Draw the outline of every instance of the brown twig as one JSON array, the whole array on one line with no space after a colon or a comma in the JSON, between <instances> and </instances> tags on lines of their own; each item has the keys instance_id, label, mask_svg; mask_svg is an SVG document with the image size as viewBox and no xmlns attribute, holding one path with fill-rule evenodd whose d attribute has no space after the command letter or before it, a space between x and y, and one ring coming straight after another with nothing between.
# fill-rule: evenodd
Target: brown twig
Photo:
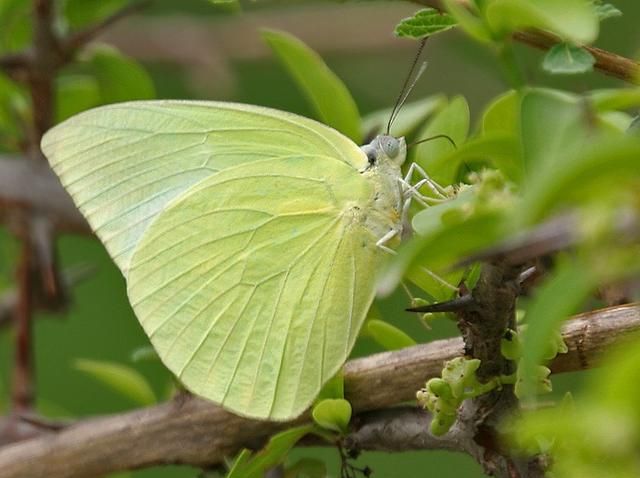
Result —
<instances>
[{"instance_id":1,"label":"brown twig","mask_svg":"<svg viewBox=\"0 0 640 478\"><path fill-rule=\"evenodd\" d=\"M33 368L32 331L32 311L33 269L31 241L27 237L22 238L22 248L17 275L18 291L14 319L16 326L15 351L13 384L11 397L12 401L12 412L22 413L31 409L34 397L33 382L34 373Z\"/></svg>"},{"instance_id":2,"label":"brown twig","mask_svg":"<svg viewBox=\"0 0 640 478\"><path fill-rule=\"evenodd\" d=\"M594 68L607 75L635 84L640 84L640 63L633 60L611 52L596 47L588 46L583 47L595 58ZM561 39L550 33L537 30L521 31L514 33L513 38L519 42L546 51L562 41Z\"/></svg>"},{"instance_id":3,"label":"brown twig","mask_svg":"<svg viewBox=\"0 0 640 478\"><path fill-rule=\"evenodd\" d=\"M9 326L12 320L18 301L18 293L17 289L9 289L0 296L0 329ZM82 281L93 274L94 269L90 266L81 264L79 265L70 267L63 271L62 276L62 280L63 290L69 290ZM46 295L41 291L36 288L33 302L33 306L36 311L45 311L51 313L59 313L66 310L67 302L62 302L55 300L51 300L51 296Z\"/></svg>"},{"instance_id":4,"label":"brown twig","mask_svg":"<svg viewBox=\"0 0 640 478\"><path fill-rule=\"evenodd\" d=\"M253 421L235 416L215 405L194 397L182 395L168 403L127 413L80 421L58 432L42 432L43 436L0 449L0 478L38 477L76 478L98 476L117 471L170 463L180 463L203 467L218 464L244 446L259 447L269 435L292 424ZM351 361L345 365L345 391L356 412L385 408L411 399L426 380L440 374L443 362L460 355L463 349L462 340L457 338L438 341L393 352L386 352ZM570 352L557 358L552 365L554 372L574 371L594 366L600 353L608 347L640 329L640 304L632 304L597 311L579 316L567 323L562 331ZM369 443L372 448L392 445Z\"/></svg>"}]
</instances>

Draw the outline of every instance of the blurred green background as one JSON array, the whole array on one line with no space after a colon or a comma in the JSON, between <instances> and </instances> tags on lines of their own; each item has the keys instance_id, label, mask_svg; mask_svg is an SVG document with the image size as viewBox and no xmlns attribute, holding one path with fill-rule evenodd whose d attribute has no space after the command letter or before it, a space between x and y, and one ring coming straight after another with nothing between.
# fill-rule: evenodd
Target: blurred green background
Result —
<instances>
[{"instance_id":1,"label":"blurred green background","mask_svg":"<svg viewBox=\"0 0 640 478\"><path fill-rule=\"evenodd\" d=\"M154 79L158 98L191 98L225 100L270 106L312 116L311 110L283 69L273 59L259 38L260 27L280 28L295 34L320 53L334 71L345 81L363 114L393 105L416 50L416 42L394 38L393 26L418 8L413 4L396 2L364 2L351 4L282 2L278 6L268 3L253 2L241 12L215 7L203 0L163 1L137 16L124 21L101 38L143 62ZM131 353L148 343L126 300L124 281L100 244L91 237L60 237L59 248L62 267L83 263L95 266L95 274L74 289L72 309L65 316L38 315L35 331L38 408L44 415L77 418L132 409L137 405L74 368L74 359L85 358L131 364ZM488 100L506 89L495 57L454 31L429 40L425 53L430 65L411 97L415 99L439 92L465 95L476 118ZM371 466L377 478L430 476L471 478L485 476L470 458L463 455L439 452L411 452L391 456L379 453L364 453L358 462ZM631 57L637 57L640 35L637 27L640 4L635 0L613 1L625 16L605 22L597 46ZM542 53L520 45L517 49L522 68L532 84L557 86L579 92L596 87L617 86L621 83L597 73L572 77L550 77L538 67ZM455 334L455 324L436 321L432 331L426 331L412 315L402 311L408 305L405 294L398 294L379 303L383 317L423 342ZM12 330L0 331L0 409L5 410L11 380ZM0 291L11 287L17 248L10 236L0 230ZM170 384L169 376L158 362L135 363L135 367L150 381L158 397L166 397ZM183 467L168 467L117 475L140 477L196 477L199 471ZM334 477L337 473L337 452L329 449L295 451L296 456L313 455L327 458ZM581 373L554 378L555 394L580 386ZM363 355L382 350L366 338L359 341L353 354Z\"/></svg>"}]
</instances>

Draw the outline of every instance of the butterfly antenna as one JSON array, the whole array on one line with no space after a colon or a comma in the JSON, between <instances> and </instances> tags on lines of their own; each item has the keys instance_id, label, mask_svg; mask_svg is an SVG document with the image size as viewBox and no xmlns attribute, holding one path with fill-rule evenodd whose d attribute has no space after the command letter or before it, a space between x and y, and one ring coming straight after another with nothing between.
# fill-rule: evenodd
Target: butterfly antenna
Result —
<instances>
[{"instance_id":1,"label":"butterfly antenna","mask_svg":"<svg viewBox=\"0 0 640 478\"><path fill-rule=\"evenodd\" d=\"M410 148L419 144L430 141L438 139L444 139L448 140L451 145L455 148L457 149L457 146L453 139L449 136L445 134L439 134L433 136L416 141L411 143L407 145L407 148Z\"/></svg>"},{"instance_id":2,"label":"butterfly antenna","mask_svg":"<svg viewBox=\"0 0 640 478\"><path fill-rule=\"evenodd\" d=\"M387 136L390 132L390 128L400 109L405 102L417 81L424 71L426 67L426 62L423 62L418 72L415 76L414 80L410 83L420 59L423 50L428 37L424 37L421 41L417 52L410 69L401 88L393 108L387 125L386 132Z\"/></svg>"}]
</instances>

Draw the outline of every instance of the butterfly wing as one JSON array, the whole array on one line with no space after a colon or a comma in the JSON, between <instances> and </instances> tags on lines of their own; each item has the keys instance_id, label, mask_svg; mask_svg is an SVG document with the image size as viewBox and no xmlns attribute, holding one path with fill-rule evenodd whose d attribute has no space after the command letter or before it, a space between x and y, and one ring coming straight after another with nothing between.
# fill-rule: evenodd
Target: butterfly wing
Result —
<instances>
[{"instance_id":1,"label":"butterfly wing","mask_svg":"<svg viewBox=\"0 0 640 478\"><path fill-rule=\"evenodd\" d=\"M217 102L170 101L149 101L116 104L94 109L75 116L49 131L42 140L42 148L55 172L126 277L133 251L147 227L169 202L180 196L197 183L228 167L263 159L294 156L299 158L306 157L310 151L319 156L327 155L361 168L365 160L350 140L334 130L309 119L263 107Z\"/></svg>"},{"instance_id":2,"label":"butterfly wing","mask_svg":"<svg viewBox=\"0 0 640 478\"><path fill-rule=\"evenodd\" d=\"M353 167L332 156L313 155L306 160L296 157L273 158L229 168L200 182L185 194L173 201L146 231L133 256L128 279L128 295L137 315L164 363L180 378L187 388L242 415L279 420L291 419L303 412L347 358L374 296L374 272L379 256L375 238L364 226L367 205L371 199L373 188Z\"/></svg>"}]
</instances>

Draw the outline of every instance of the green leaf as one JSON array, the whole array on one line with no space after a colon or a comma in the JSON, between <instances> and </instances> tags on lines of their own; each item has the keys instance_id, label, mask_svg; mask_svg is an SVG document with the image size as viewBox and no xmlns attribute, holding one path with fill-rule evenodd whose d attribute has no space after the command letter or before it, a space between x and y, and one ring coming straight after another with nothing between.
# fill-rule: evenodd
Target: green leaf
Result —
<instances>
[{"instance_id":1,"label":"green leaf","mask_svg":"<svg viewBox=\"0 0 640 478\"><path fill-rule=\"evenodd\" d=\"M450 103L437 113L418 135L419 138L427 138L438 135L448 135L458 147L463 144L468 134L470 117L468 104L463 96L455 96ZM413 152L413 160L422 166L435 181L442 185L450 185L456 177L459 164L448 160L455 151L455 147L445 139L437 139L416 145Z\"/></svg>"},{"instance_id":2,"label":"green leaf","mask_svg":"<svg viewBox=\"0 0 640 478\"><path fill-rule=\"evenodd\" d=\"M413 16L401 20L395 29L395 34L400 37L421 38L428 37L434 34L448 30L456 26L457 23L451 15L440 12L433 8L426 8L416 12Z\"/></svg>"},{"instance_id":3,"label":"green leaf","mask_svg":"<svg viewBox=\"0 0 640 478\"><path fill-rule=\"evenodd\" d=\"M67 22L71 29L75 29L95 23L112 14L126 5L129 0L66 0L63 2L64 8L64 15Z\"/></svg>"},{"instance_id":4,"label":"green leaf","mask_svg":"<svg viewBox=\"0 0 640 478\"><path fill-rule=\"evenodd\" d=\"M605 3L601 1L595 1L594 4L595 11L600 21L603 21L610 18L618 17L622 16L622 12L617 8L613 5L609 3Z\"/></svg>"},{"instance_id":5,"label":"green leaf","mask_svg":"<svg viewBox=\"0 0 640 478\"><path fill-rule=\"evenodd\" d=\"M640 157L640 138L623 135L617 136L588 145L583 149L566 155L563 161L554 164L535 175L527 185L527 190L516 214L522 224L533 224L560 207L578 199L581 203L596 200L603 195L624 190L640 180L640 168L638 168L638 157Z\"/></svg>"},{"instance_id":6,"label":"green leaf","mask_svg":"<svg viewBox=\"0 0 640 478\"><path fill-rule=\"evenodd\" d=\"M342 82L328 67L319 55L297 38L287 33L273 30L262 30L263 38L271 48L296 82L314 108L319 119L325 123L343 133L357 143L361 142L361 133L360 118L356 104L348 90Z\"/></svg>"},{"instance_id":7,"label":"green leaf","mask_svg":"<svg viewBox=\"0 0 640 478\"><path fill-rule=\"evenodd\" d=\"M499 133L514 133L518 131L519 120L520 98L519 94L515 90L511 90L497 97L486 107L481 120L483 134L496 132Z\"/></svg>"},{"instance_id":8,"label":"green leaf","mask_svg":"<svg viewBox=\"0 0 640 478\"><path fill-rule=\"evenodd\" d=\"M226 478L262 478L266 471L282 463L290 451L299 440L313 430L313 425L304 425L306 426L295 427L273 435L265 447L254 455L249 457L244 451L238 457Z\"/></svg>"},{"instance_id":9,"label":"green leaf","mask_svg":"<svg viewBox=\"0 0 640 478\"><path fill-rule=\"evenodd\" d=\"M550 164L557 164L567 151L582 144L584 139L583 110L578 97L554 90L536 89L526 92L522 99L520 112L521 138L523 149L523 158L527 174L537 174Z\"/></svg>"},{"instance_id":10,"label":"green leaf","mask_svg":"<svg viewBox=\"0 0 640 478\"><path fill-rule=\"evenodd\" d=\"M440 93L417 101L404 104L399 114L393 123L390 130L390 134L396 137L405 137L410 135L432 115L442 107L446 102L446 97ZM387 124L392 113L392 107L365 115L362 120L362 136L365 138L381 134L386 131Z\"/></svg>"},{"instance_id":11,"label":"green leaf","mask_svg":"<svg viewBox=\"0 0 640 478\"><path fill-rule=\"evenodd\" d=\"M486 7L486 18L493 31L501 35L506 36L517 30L528 28L536 28L553 32L565 40L580 44L587 44L592 42L597 38L599 27L599 22L596 12L589 0L494 0Z\"/></svg>"},{"instance_id":12,"label":"green leaf","mask_svg":"<svg viewBox=\"0 0 640 478\"><path fill-rule=\"evenodd\" d=\"M251 451L247 449L242 449L238 454L234 460L225 478L239 478L244 471L244 469L249 465L252 455Z\"/></svg>"},{"instance_id":13,"label":"green leaf","mask_svg":"<svg viewBox=\"0 0 640 478\"><path fill-rule=\"evenodd\" d=\"M131 361L135 363L139 362L148 361L159 361L160 359L155 349L151 346L144 346L136 349L132 352L131 357Z\"/></svg>"},{"instance_id":14,"label":"green leaf","mask_svg":"<svg viewBox=\"0 0 640 478\"><path fill-rule=\"evenodd\" d=\"M403 331L385 321L377 320L369 320L366 324L366 332L370 337L387 350L397 350L415 345L416 345L416 341Z\"/></svg>"},{"instance_id":15,"label":"green leaf","mask_svg":"<svg viewBox=\"0 0 640 478\"><path fill-rule=\"evenodd\" d=\"M592 71L596 60L590 52L585 49L569 43L561 43L552 47L547 53L543 61L543 68L547 71L554 74L577 74Z\"/></svg>"},{"instance_id":16,"label":"green leaf","mask_svg":"<svg viewBox=\"0 0 640 478\"><path fill-rule=\"evenodd\" d=\"M516 137L510 134L491 134L475 138L465 143L447 157L447 161L451 167L457 169L462 165L474 160L483 160L491 164L496 168L503 172L509 179L516 183L520 183L523 179L524 169L520 145Z\"/></svg>"},{"instance_id":17,"label":"green leaf","mask_svg":"<svg viewBox=\"0 0 640 478\"><path fill-rule=\"evenodd\" d=\"M95 79L87 75L73 74L75 75L65 75L59 76L56 80L56 122L60 122L80 112L96 106L100 103L100 96L98 84Z\"/></svg>"},{"instance_id":18,"label":"green leaf","mask_svg":"<svg viewBox=\"0 0 640 478\"><path fill-rule=\"evenodd\" d=\"M73 362L75 368L86 373L115 391L141 405L150 405L156 403L156 398L147 380L138 372L133 368L116 363L104 361L100 361L85 359L78 359Z\"/></svg>"},{"instance_id":19,"label":"green leaf","mask_svg":"<svg viewBox=\"0 0 640 478\"><path fill-rule=\"evenodd\" d=\"M598 111L619 110L623 110L640 106L640 88L633 87L631 88L615 88L595 90L591 91L588 96L591 105Z\"/></svg>"},{"instance_id":20,"label":"green leaf","mask_svg":"<svg viewBox=\"0 0 640 478\"><path fill-rule=\"evenodd\" d=\"M449 268L457 261L473 253L490 246L506 235L508 230L505 223L505 216L503 212L491 211L482 211L458 222L454 221L439 229L425 236L417 236L400 248L397 255L390 263L378 284L378 292L384 295L395 288L410 269L419 268L414 273L420 273L419 267L424 267L436 273Z\"/></svg>"},{"instance_id":21,"label":"green leaf","mask_svg":"<svg viewBox=\"0 0 640 478\"><path fill-rule=\"evenodd\" d=\"M348 433L348 425L350 421L352 413L352 409L350 404L347 400L341 399L327 399L320 402L313 408L312 415L314 420L320 427L340 433Z\"/></svg>"},{"instance_id":22,"label":"green leaf","mask_svg":"<svg viewBox=\"0 0 640 478\"><path fill-rule=\"evenodd\" d=\"M445 216L451 213L465 210L475 199L473 188L467 187L459 192L456 197L442 203L425 208L414 215L412 219L412 227L415 232L421 236L425 236L436 233L445 226Z\"/></svg>"},{"instance_id":23,"label":"green leaf","mask_svg":"<svg viewBox=\"0 0 640 478\"><path fill-rule=\"evenodd\" d=\"M491 33L485 24L477 15L476 11L469 11L466 4L463 6L458 0L443 0L443 4L448 12L458 24L458 26L470 36L479 42L488 43L492 41L492 35ZM474 8L473 4L470 8Z\"/></svg>"},{"instance_id":24,"label":"green leaf","mask_svg":"<svg viewBox=\"0 0 640 478\"><path fill-rule=\"evenodd\" d=\"M144 68L135 61L123 55L115 49L104 45L93 47L83 58L90 73L94 75L98 84L102 103L106 104L134 100L151 99L155 97L155 90L152 80Z\"/></svg>"},{"instance_id":25,"label":"green leaf","mask_svg":"<svg viewBox=\"0 0 640 478\"><path fill-rule=\"evenodd\" d=\"M549 344L554 338L562 321L575 312L588 296L597 282L583 262L575 260L567 260L561 262L546 280L537 290L534 297L528 305L526 314L528 327L522 334L522 356L519 366L519 375L522 380L520 388L523 397L530 397L535 393L537 386L536 380L538 376L537 369L542 363Z\"/></svg>"}]
</instances>

